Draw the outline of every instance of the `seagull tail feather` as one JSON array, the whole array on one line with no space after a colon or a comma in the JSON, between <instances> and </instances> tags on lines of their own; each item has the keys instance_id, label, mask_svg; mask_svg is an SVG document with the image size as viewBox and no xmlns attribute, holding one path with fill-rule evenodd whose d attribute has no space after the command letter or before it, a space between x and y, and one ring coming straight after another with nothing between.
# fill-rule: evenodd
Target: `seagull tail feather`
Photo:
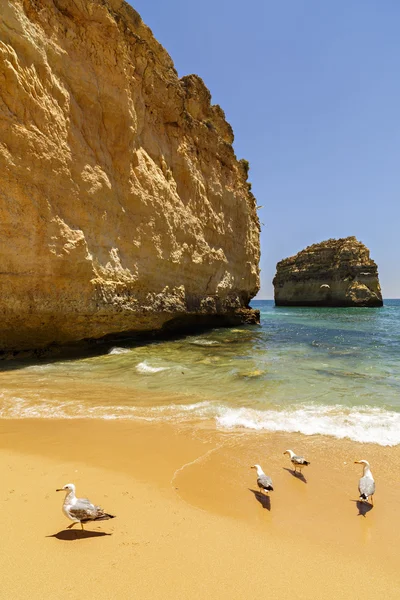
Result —
<instances>
[{"instance_id":1,"label":"seagull tail feather","mask_svg":"<svg viewBox=\"0 0 400 600\"><path fill-rule=\"evenodd\" d=\"M364 493L361 494L359 499L362 500L367 501L369 497L369 496Z\"/></svg>"},{"instance_id":2,"label":"seagull tail feather","mask_svg":"<svg viewBox=\"0 0 400 600\"><path fill-rule=\"evenodd\" d=\"M109 513L105 513L95 518L94 520L98 521L102 520L106 520L110 519L115 518L115 515L107 514Z\"/></svg>"},{"instance_id":3,"label":"seagull tail feather","mask_svg":"<svg viewBox=\"0 0 400 600\"><path fill-rule=\"evenodd\" d=\"M304 464L306 466L310 465L310 462L308 461L304 461L303 465Z\"/></svg>"}]
</instances>

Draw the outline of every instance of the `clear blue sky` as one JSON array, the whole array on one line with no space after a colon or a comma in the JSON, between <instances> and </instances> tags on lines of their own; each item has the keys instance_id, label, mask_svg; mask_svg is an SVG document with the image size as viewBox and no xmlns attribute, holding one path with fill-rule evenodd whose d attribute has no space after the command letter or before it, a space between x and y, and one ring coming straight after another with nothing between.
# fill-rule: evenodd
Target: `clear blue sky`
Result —
<instances>
[{"instance_id":1,"label":"clear blue sky","mask_svg":"<svg viewBox=\"0 0 400 600\"><path fill-rule=\"evenodd\" d=\"M131 0L132 4L171 56L180 76L195 73L201 76L210 90L213 102L221 105L235 133L234 147L237 157L250 160L250 179L258 204L263 206L259 213L262 226L261 288L258 298L273 298L272 280L277 261L293 254L310 244L330 238L354 235L370 248L372 257L378 264L383 295L387 298L400 297L400 198L400 2L396 0L337 0L330 2L319 0L254 0L244 3L237 0Z\"/></svg>"}]
</instances>

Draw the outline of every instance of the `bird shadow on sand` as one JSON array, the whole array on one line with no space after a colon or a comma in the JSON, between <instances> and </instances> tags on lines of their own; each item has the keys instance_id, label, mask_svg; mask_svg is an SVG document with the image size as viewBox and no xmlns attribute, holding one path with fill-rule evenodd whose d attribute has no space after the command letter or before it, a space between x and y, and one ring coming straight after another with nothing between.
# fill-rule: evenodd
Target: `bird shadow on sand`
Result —
<instances>
[{"instance_id":1,"label":"bird shadow on sand","mask_svg":"<svg viewBox=\"0 0 400 600\"><path fill-rule=\"evenodd\" d=\"M307 481L305 477L301 472L295 471L291 469L287 468L284 467L283 469L290 473L292 476L301 481L304 483L307 483Z\"/></svg>"},{"instance_id":2,"label":"bird shadow on sand","mask_svg":"<svg viewBox=\"0 0 400 600\"><path fill-rule=\"evenodd\" d=\"M361 516L365 517L368 512L372 510L373 506L371 503L363 501L357 500L352 500L350 501L356 503L357 508L359 512L357 516Z\"/></svg>"},{"instance_id":3,"label":"bird shadow on sand","mask_svg":"<svg viewBox=\"0 0 400 600\"><path fill-rule=\"evenodd\" d=\"M269 510L267 511L271 511L271 500L269 496L270 495L268 495L256 490L248 488L254 495L257 501L261 504L263 508Z\"/></svg>"},{"instance_id":4,"label":"bird shadow on sand","mask_svg":"<svg viewBox=\"0 0 400 600\"><path fill-rule=\"evenodd\" d=\"M113 534L109 533L97 531L81 530L70 530L66 529L60 531L57 533L45 537L51 537L56 538L60 540L67 541L74 541L80 539L109 536Z\"/></svg>"}]
</instances>

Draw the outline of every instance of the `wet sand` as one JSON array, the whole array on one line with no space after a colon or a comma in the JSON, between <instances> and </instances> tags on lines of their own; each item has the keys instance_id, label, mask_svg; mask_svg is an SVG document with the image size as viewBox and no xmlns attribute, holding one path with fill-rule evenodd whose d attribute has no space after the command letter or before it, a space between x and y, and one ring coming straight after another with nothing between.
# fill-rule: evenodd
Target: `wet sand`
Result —
<instances>
[{"instance_id":1,"label":"wet sand","mask_svg":"<svg viewBox=\"0 0 400 600\"><path fill-rule=\"evenodd\" d=\"M400 447L391 448L315 436L233 432L220 433L204 424L179 426L131 421L62 420L0 420L0 509L2 568L0 583L4 598L26 599L52 598L141 599L195 598L242 599L260 595L282 599L397 599L400 594L400 573L398 567L400 529L397 499L399 492ZM54 490L69 482L75 482L78 495L87 496L118 518L86 525L87 532L65 529L70 524L61 512L62 496ZM357 502L357 483L363 469L353 461L362 458L369 459L377 484L374 508ZM257 461L273 479L275 489L267 500L257 492L255 472L249 467ZM289 447L307 455L312 464L304 472L304 478L292 475L289 459L281 453Z\"/></svg>"}]
</instances>

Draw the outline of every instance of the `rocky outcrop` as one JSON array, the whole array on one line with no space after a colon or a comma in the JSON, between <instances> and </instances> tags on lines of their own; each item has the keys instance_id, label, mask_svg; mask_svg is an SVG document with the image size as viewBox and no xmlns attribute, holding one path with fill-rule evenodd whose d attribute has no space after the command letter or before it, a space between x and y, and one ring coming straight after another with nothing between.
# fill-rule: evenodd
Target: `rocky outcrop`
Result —
<instances>
[{"instance_id":1,"label":"rocky outcrop","mask_svg":"<svg viewBox=\"0 0 400 600\"><path fill-rule=\"evenodd\" d=\"M35 348L123 332L171 329L197 323L216 325L258 320L247 304L259 289L259 221L247 177L247 161L237 161L232 146L233 134L221 108L211 104L210 94L201 79L193 74L179 79L170 58L135 11L123 0L3 0L0 16L0 218L1 241L0 268L0 350Z\"/></svg>"},{"instance_id":2,"label":"rocky outcrop","mask_svg":"<svg viewBox=\"0 0 400 600\"><path fill-rule=\"evenodd\" d=\"M354 237L349 237L336 240L332 239L308 247L294 256L280 261L277 265L277 271L273 281L275 297L275 305L280 306L337 306L341 307L356 306L382 306L382 298L376 263L370 257L368 248Z\"/></svg>"}]
</instances>

